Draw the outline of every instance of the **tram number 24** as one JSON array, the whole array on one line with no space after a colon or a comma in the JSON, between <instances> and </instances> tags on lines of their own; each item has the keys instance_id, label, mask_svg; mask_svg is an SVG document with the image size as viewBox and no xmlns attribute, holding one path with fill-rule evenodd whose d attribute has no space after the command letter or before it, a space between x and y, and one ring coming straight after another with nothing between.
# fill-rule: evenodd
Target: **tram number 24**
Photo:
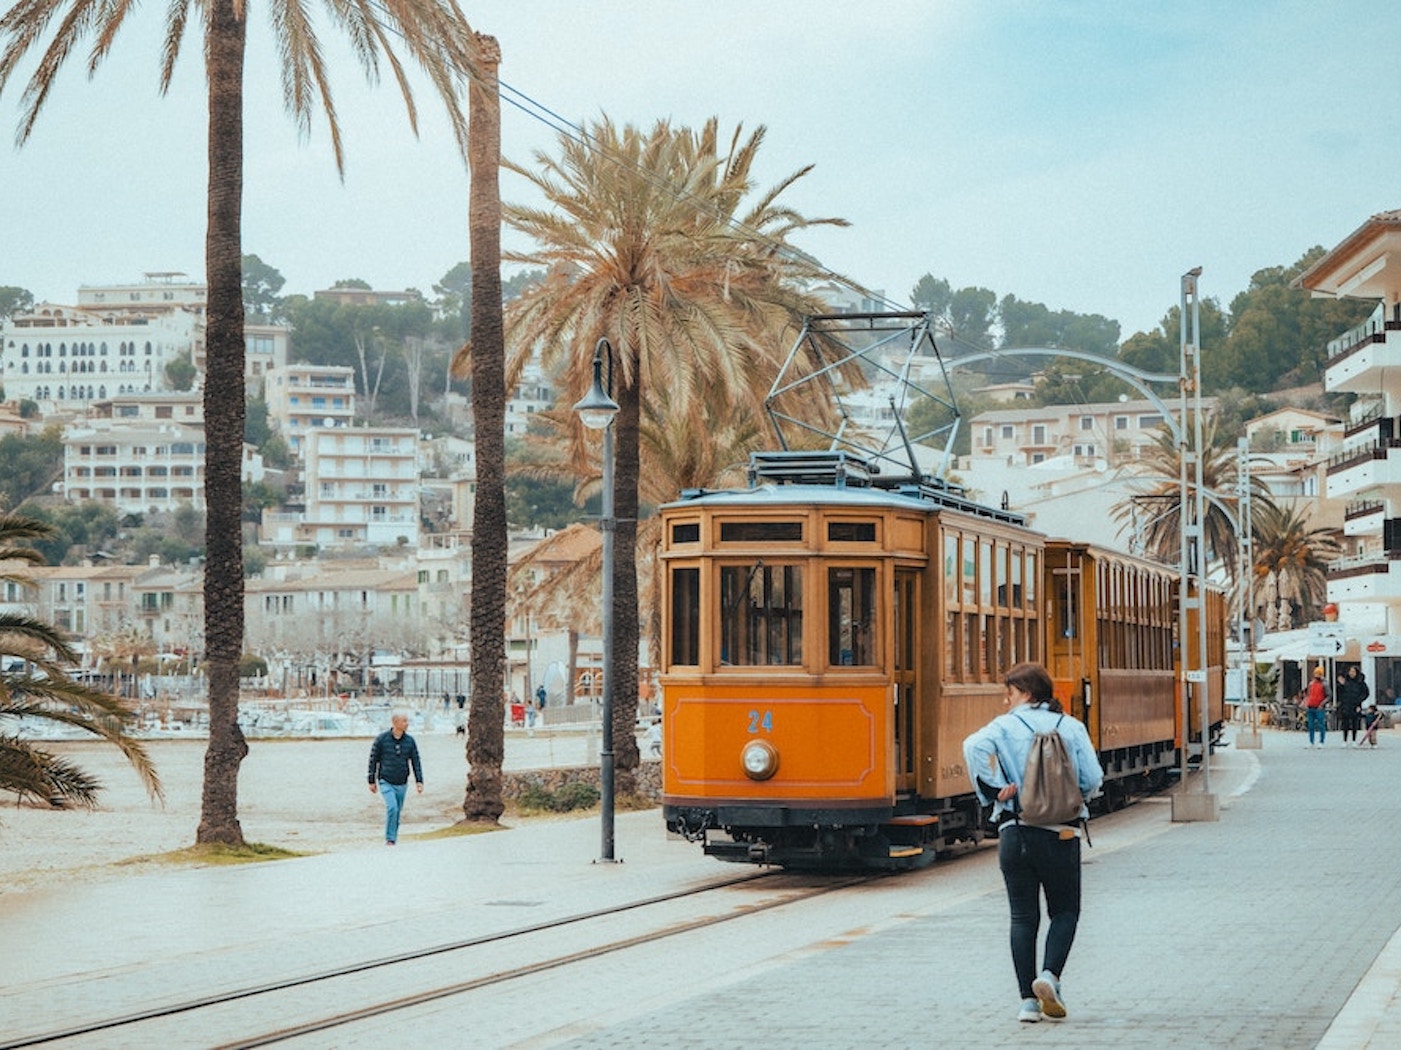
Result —
<instances>
[{"instance_id":1,"label":"tram number 24","mask_svg":"<svg viewBox=\"0 0 1401 1050\"><path fill-rule=\"evenodd\" d=\"M765 711L751 710L748 715L749 721L748 730L749 734L757 734L761 732L772 733L773 729L773 718L772 711Z\"/></svg>"}]
</instances>

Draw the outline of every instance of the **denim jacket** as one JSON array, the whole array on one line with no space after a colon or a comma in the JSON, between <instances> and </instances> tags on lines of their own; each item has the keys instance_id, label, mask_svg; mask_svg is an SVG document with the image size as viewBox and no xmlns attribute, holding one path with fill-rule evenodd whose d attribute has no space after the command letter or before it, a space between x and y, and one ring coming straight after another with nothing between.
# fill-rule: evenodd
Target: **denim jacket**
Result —
<instances>
[{"instance_id":1,"label":"denim jacket","mask_svg":"<svg viewBox=\"0 0 1401 1050\"><path fill-rule=\"evenodd\" d=\"M1086 801L1098 794L1103 782L1103 773L1098 757L1085 726L1071 715L1052 712L1043 705L1023 704L1000 716L967 738L963 745L966 768L981 803L993 805L992 818L994 822L1013 812L1013 800L1001 801L996 798L997 792L1009 783L1021 784L1035 733L1056 728L1064 739L1069 756L1076 766L1079 786ZM1082 805L1081 818L1088 818L1088 806ZM1033 728L1028 729L1017 716Z\"/></svg>"}]
</instances>

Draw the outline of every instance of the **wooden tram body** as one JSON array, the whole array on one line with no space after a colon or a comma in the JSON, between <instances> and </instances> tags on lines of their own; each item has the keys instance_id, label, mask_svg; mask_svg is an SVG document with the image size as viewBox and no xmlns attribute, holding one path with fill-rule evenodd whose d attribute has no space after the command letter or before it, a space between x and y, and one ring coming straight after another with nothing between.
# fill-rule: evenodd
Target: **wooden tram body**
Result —
<instances>
[{"instance_id":1,"label":"wooden tram body","mask_svg":"<svg viewBox=\"0 0 1401 1050\"><path fill-rule=\"evenodd\" d=\"M1199 697L1189 697L1191 712L1189 733L1183 734L1178 598L1181 580L1175 569L1088 544L1058 539L1048 541L1046 552L1046 665L1065 708L1086 723L1106 773L1105 801L1112 808L1136 791L1159 789L1180 761L1180 747L1200 738ZM1208 640L1207 687L1212 718L1210 739L1221 731L1224 707L1224 596L1215 589L1207 590ZM1189 608L1189 655L1195 658L1197 647L1197 613Z\"/></svg>"},{"instance_id":2,"label":"wooden tram body","mask_svg":"<svg viewBox=\"0 0 1401 1050\"><path fill-rule=\"evenodd\" d=\"M1014 514L974 504L948 489L912 484L880 485L843 453L768 455L744 490L694 492L663 508L663 805L668 827L696 840L718 859L799 867L912 866L986 833L961 754L963 739L1003 709L1005 669L1020 660L1046 661L1068 706L1087 721L1105 762L1115 801L1166 776L1181 745L1173 655L1175 582L1170 570L1081 545L1046 540ZM1127 632L1114 627L1116 615L1138 626ZM1135 667L1147 644L1154 647L1145 667Z\"/></svg>"}]
</instances>

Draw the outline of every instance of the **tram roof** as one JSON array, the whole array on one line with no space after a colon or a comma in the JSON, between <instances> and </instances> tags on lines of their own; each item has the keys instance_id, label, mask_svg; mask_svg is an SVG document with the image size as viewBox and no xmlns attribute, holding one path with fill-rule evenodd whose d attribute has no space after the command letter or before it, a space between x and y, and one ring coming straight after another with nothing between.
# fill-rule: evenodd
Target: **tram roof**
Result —
<instances>
[{"instance_id":1,"label":"tram roof","mask_svg":"<svg viewBox=\"0 0 1401 1050\"><path fill-rule=\"evenodd\" d=\"M702 504L709 506L780 506L803 505L838 506L851 509L859 508L904 509L925 513L935 510L948 509L1018 525L1025 525L1024 516L1015 513L985 506L952 494L939 492L926 486L895 488L858 487L808 483L792 483L780 484L769 482L752 487L720 490L694 489L682 491L680 499L664 505L664 509Z\"/></svg>"},{"instance_id":2,"label":"tram roof","mask_svg":"<svg viewBox=\"0 0 1401 1050\"><path fill-rule=\"evenodd\" d=\"M893 477L882 475L878 463L844 451L787 451L751 453L748 488L719 490L695 489L682 491L681 500L666 506L690 506L697 502L756 505L829 504L847 507L901 507L926 513L933 509L948 509L1016 525L1026 525L1025 517L1010 510L990 507L965 498L962 489L924 477Z\"/></svg>"}]
</instances>

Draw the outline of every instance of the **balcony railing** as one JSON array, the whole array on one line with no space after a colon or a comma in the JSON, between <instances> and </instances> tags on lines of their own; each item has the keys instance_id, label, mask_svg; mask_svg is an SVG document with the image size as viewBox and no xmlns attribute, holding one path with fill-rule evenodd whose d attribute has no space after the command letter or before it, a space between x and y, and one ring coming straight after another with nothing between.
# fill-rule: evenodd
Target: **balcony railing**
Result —
<instances>
[{"instance_id":1,"label":"balcony railing","mask_svg":"<svg viewBox=\"0 0 1401 1050\"><path fill-rule=\"evenodd\" d=\"M1373 442L1343 450L1329 457L1326 461L1326 473L1330 476L1338 472L1371 460L1385 460L1389 449L1401 447L1401 438L1390 437L1388 432L1387 436L1380 436ZM1388 426L1392 421L1388 418L1377 422ZM1377 432L1381 434L1380 425Z\"/></svg>"},{"instance_id":2,"label":"balcony railing","mask_svg":"<svg viewBox=\"0 0 1401 1050\"><path fill-rule=\"evenodd\" d=\"M1401 552L1372 551L1364 554L1348 556L1328 563L1326 571L1327 579L1331 581L1390 572L1390 567L1393 561L1401 558Z\"/></svg>"},{"instance_id":3,"label":"balcony railing","mask_svg":"<svg viewBox=\"0 0 1401 1050\"><path fill-rule=\"evenodd\" d=\"M1355 500L1348 503L1345 508L1344 517L1346 521L1366 516L1383 511L1384 503L1378 500Z\"/></svg>"},{"instance_id":4,"label":"balcony railing","mask_svg":"<svg viewBox=\"0 0 1401 1050\"><path fill-rule=\"evenodd\" d=\"M1383 320L1383 312L1379 309L1365 321L1327 343L1327 356L1329 361L1349 354L1363 346L1375 343L1384 343L1386 339L1385 332L1392 327Z\"/></svg>"}]
</instances>

